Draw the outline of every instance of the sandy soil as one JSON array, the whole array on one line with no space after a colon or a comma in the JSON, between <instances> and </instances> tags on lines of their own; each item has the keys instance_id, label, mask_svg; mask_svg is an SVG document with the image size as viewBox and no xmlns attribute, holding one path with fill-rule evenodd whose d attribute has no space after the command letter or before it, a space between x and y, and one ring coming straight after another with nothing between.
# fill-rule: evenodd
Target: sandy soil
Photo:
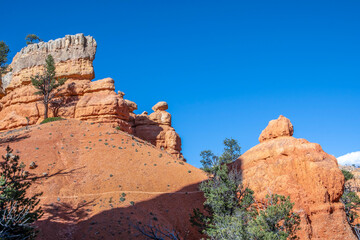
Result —
<instances>
[{"instance_id":1,"label":"sandy soil","mask_svg":"<svg viewBox=\"0 0 360 240\"><path fill-rule=\"evenodd\" d=\"M207 178L205 173L144 141L116 129L107 124L94 124L73 120L64 120L0 133L0 154L3 155L8 144L26 165L30 172L40 177L31 189L31 193L43 192L41 199L41 204L45 212L44 216L37 224L40 230L39 239L144 239L132 226L132 224L158 224L180 230L183 236L188 231L188 239L200 239L196 229L192 228L189 222L189 216L193 208L201 207L204 199L197 187L199 183ZM37 168L30 170L29 166L32 161L36 162Z\"/></svg>"}]
</instances>

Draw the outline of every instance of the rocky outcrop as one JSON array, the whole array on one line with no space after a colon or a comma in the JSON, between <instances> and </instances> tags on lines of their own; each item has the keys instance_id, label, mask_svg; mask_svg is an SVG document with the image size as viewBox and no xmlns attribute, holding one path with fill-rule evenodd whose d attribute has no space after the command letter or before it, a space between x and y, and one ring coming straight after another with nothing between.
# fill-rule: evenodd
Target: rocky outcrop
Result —
<instances>
[{"instance_id":1,"label":"rocky outcrop","mask_svg":"<svg viewBox=\"0 0 360 240\"><path fill-rule=\"evenodd\" d=\"M69 79L61 91L61 97L55 99L50 106L49 117L60 116L66 118L73 118L86 121L99 122L107 122L112 123L127 132L132 133L131 125L128 123L129 119L129 111L124 99L120 98L114 91L114 80L110 78L104 79L92 82L89 80L75 80ZM43 120L43 116L44 108L40 96L34 94L35 90L32 85L24 85L10 92L0 100L2 108L0 112L0 130L4 130L38 123Z\"/></svg>"},{"instance_id":2,"label":"rocky outcrop","mask_svg":"<svg viewBox=\"0 0 360 240\"><path fill-rule=\"evenodd\" d=\"M259 139L261 143L246 152L232 165L242 170L244 184L254 190L256 198L260 199L264 199L266 194L275 193L290 196L291 201L295 203L295 211L299 213L301 217L301 229L298 234L301 239L356 239L350 227L347 222L343 206L339 201L343 191L344 178L339 168L335 157L324 152L319 144L311 143L304 139L297 139L291 136L293 132L293 128L291 122L286 118L280 115L279 119L270 121L269 125L262 133Z\"/></svg>"},{"instance_id":3,"label":"rocky outcrop","mask_svg":"<svg viewBox=\"0 0 360 240\"><path fill-rule=\"evenodd\" d=\"M147 112L135 116L135 120L133 124L134 133L136 136L153 144L180 158L183 158L181 151L181 140L179 136L171 125L171 114L165 111L168 107L167 102L158 102L152 109L156 111L147 116Z\"/></svg>"},{"instance_id":4,"label":"rocky outcrop","mask_svg":"<svg viewBox=\"0 0 360 240\"><path fill-rule=\"evenodd\" d=\"M159 102L155 105L152 107L152 110L156 112L156 111L160 110L158 111L166 111L168 108L168 104L166 102L162 101L160 102Z\"/></svg>"},{"instance_id":5,"label":"rocky outcrop","mask_svg":"<svg viewBox=\"0 0 360 240\"><path fill-rule=\"evenodd\" d=\"M14 56L13 62L9 65L12 70L13 71L5 75L3 82L3 88L7 91L13 90L21 86L26 85L31 83L30 78L38 73L42 72L46 57L50 54L54 58L56 65L56 76L74 79L86 79L90 80L95 77L92 63L95 57L97 44L94 38L90 36L85 36L82 34L78 34L74 35L68 35L63 38L58 39L47 42L42 42L35 44L31 44L24 48Z\"/></svg>"},{"instance_id":6,"label":"rocky outcrop","mask_svg":"<svg viewBox=\"0 0 360 240\"><path fill-rule=\"evenodd\" d=\"M286 136L292 136L293 134L293 126L289 119L281 115L280 115L278 119L274 120L271 120L266 128L261 133L259 138L259 142L261 142L279 137Z\"/></svg>"},{"instance_id":7,"label":"rocky outcrop","mask_svg":"<svg viewBox=\"0 0 360 240\"><path fill-rule=\"evenodd\" d=\"M51 54L55 60L56 76L67 79L66 83L62 86L57 98L50 104L49 117L57 116L101 123L110 123L131 134L137 130L137 136L152 143L157 146L163 148L175 156L181 157L181 141L178 135L171 126L171 115L165 111L168 107L166 102L161 102L154 106L154 113L149 116L144 114L136 115L133 111L137 110L137 103L124 99L124 93L120 91L116 94L113 79L107 78L100 80L92 81L95 75L92 63L95 57L97 43L93 37L77 34L72 36L68 35L63 38L29 45L16 54L10 66L13 70L2 78L2 87L6 95L0 97L0 131L40 123L43 119L44 108L40 96L34 94L36 90L31 84L31 77L43 72L46 57Z\"/></svg>"}]
</instances>

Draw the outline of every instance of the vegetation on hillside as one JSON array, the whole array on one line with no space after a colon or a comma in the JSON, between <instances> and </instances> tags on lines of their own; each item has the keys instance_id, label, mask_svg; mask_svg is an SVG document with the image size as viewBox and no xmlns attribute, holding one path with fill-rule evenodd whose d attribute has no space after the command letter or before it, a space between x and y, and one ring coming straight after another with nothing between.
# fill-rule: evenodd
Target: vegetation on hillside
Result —
<instances>
[{"instance_id":1,"label":"vegetation on hillside","mask_svg":"<svg viewBox=\"0 0 360 240\"><path fill-rule=\"evenodd\" d=\"M59 121L60 120L64 120L64 118L58 117L49 117L51 118L47 118L43 120L40 124L44 124L50 122Z\"/></svg>"},{"instance_id":2,"label":"vegetation on hillside","mask_svg":"<svg viewBox=\"0 0 360 240\"><path fill-rule=\"evenodd\" d=\"M351 172L346 170L342 170L345 180L344 192L341 198L342 203L344 204L344 207L348 222L353 229L359 239L360 239L360 224L358 223L359 219L359 217L358 213L360 210L360 199L356 192L354 191L353 190L351 185L349 181L354 178L354 176Z\"/></svg>"},{"instance_id":3,"label":"vegetation on hillside","mask_svg":"<svg viewBox=\"0 0 360 240\"><path fill-rule=\"evenodd\" d=\"M1 215L0 224L0 239L17 239L26 240L35 239L37 232L33 223L41 217L43 213L40 207L38 207L39 201L38 197L43 193L36 194L32 196L28 196L28 190L32 184L33 178L30 178L28 173L25 169L25 164L19 161L19 156L12 154L13 150L8 146L6 150L6 155L2 157L3 161L0 164L0 217Z\"/></svg>"}]
</instances>

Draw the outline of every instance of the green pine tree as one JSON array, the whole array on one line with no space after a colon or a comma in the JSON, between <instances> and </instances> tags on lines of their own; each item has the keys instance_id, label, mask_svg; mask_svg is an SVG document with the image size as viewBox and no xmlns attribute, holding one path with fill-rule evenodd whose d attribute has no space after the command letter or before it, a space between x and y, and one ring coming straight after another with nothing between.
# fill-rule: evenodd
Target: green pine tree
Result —
<instances>
[{"instance_id":1,"label":"green pine tree","mask_svg":"<svg viewBox=\"0 0 360 240\"><path fill-rule=\"evenodd\" d=\"M62 86L65 83L66 79L57 79L55 76L56 72L55 71L55 65L53 57L49 54L46 59L45 70L45 72L41 75L37 75L31 78L31 81L34 87L39 90L35 94L44 96L43 97L43 101L42 99L45 108L44 115L44 119L48 119L48 110L49 104L54 97L56 97L59 90L58 87Z\"/></svg>"},{"instance_id":2,"label":"green pine tree","mask_svg":"<svg viewBox=\"0 0 360 240\"><path fill-rule=\"evenodd\" d=\"M203 169L209 173L210 179L201 183L199 188L204 194L205 199L203 212L198 209L194 209L190 219L192 225L198 227L199 231L213 240L276 240L297 239L296 232L299 228L300 218L298 214L292 211L294 204L290 202L290 198L275 194L268 195L265 201L261 203L255 201L252 190L243 186L241 173L234 168L229 171L227 164L236 160L240 155L240 148L236 140L230 139L225 139L224 143L225 147L222 155L218 157L208 150L201 153Z\"/></svg>"},{"instance_id":3,"label":"green pine tree","mask_svg":"<svg viewBox=\"0 0 360 240\"><path fill-rule=\"evenodd\" d=\"M6 150L6 155L2 157L3 161L0 164L0 217L1 215L0 224L0 239L23 239L21 240L35 239L36 234L36 230L33 223L41 217L43 213L40 207L38 207L39 201L38 197L43 193L36 194L31 197L27 195L27 191L30 187L34 179L31 179L25 169L25 165L21 162L19 162L19 156L12 154L13 150L8 146Z\"/></svg>"},{"instance_id":4,"label":"green pine tree","mask_svg":"<svg viewBox=\"0 0 360 240\"><path fill-rule=\"evenodd\" d=\"M213 174L217 167L221 165L221 164L234 162L237 158L241 156L241 151L240 153L241 148L238 143L237 140L231 138L229 139L227 138L223 141L224 145L224 150L223 154L219 157L215 155L214 154L211 150L206 150L201 152L200 154L201 158L200 162L202 163L202 170L203 170L208 173Z\"/></svg>"},{"instance_id":5,"label":"green pine tree","mask_svg":"<svg viewBox=\"0 0 360 240\"><path fill-rule=\"evenodd\" d=\"M349 171L345 170L342 170L345 180L344 188L344 192L341 198L341 202L344 204L344 208L347 218L348 222L353 229L359 239L360 239L360 224L355 224L357 219L359 218L359 214L358 213L360 209L360 199L357 193L353 190L352 185L350 182L351 179L354 179L354 175Z\"/></svg>"},{"instance_id":6,"label":"green pine tree","mask_svg":"<svg viewBox=\"0 0 360 240\"><path fill-rule=\"evenodd\" d=\"M6 74L8 70L8 65L5 63L8 61L7 57L9 52L9 48L5 42L4 41L0 41L0 82L2 78L2 75Z\"/></svg>"},{"instance_id":7,"label":"green pine tree","mask_svg":"<svg viewBox=\"0 0 360 240\"><path fill-rule=\"evenodd\" d=\"M32 44L37 42L35 41L39 42L43 42L42 41L37 35L33 34L28 34L25 39L26 41L26 43L27 45Z\"/></svg>"}]
</instances>

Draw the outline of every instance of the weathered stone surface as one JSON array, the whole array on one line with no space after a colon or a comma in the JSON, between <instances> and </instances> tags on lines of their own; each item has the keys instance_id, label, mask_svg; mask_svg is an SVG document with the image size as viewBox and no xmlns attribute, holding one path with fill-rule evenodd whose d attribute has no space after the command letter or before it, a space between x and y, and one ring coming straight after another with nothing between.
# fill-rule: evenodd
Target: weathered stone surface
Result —
<instances>
[{"instance_id":1,"label":"weathered stone surface","mask_svg":"<svg viewBox=\"0 0 360 240\"><path fill-rule=\"evenodd\" d=\"M6 74L3 80L3 87L7 92L24 85L31 84L30 77L42 72L46 57L50 54L53 56L56 66L56 76L77 79L88 79L90 80L94 78L94 72L92 62L94 60L96 51L97 44L94 38L90 36L85 36L82 34L78 34L74 35L68 35L63 38L58 39L47 42L42 42L35 44L31 44L25 47L14 57L13 61L10 65L12 72Z\"/></svg>"},{"instance_id":2,"label":"weathered stone surface","mask_svg":"<svg viewBox=\"0 0 360 240\"><path fill-rule=\"evenodd\" d=\"M5 92L6 87L10 84L10 82L12 79L12 74L13 76L12 72L9 72L3 76L2 77L1 81L2 81L1 85L1 89Z\"/></svg>"},{"instance_id":3,"label":"weathered stone surface","mask_svg":"<svg viewBox=\"0 0 360 240\"><path fill-rule=\"evenodd\" d=\"M152 107L153 112L154 111L159 111L157 110L162 111L166 111L168 108L168 104L166 102L162 101L160 102L159 102L155 105Z\"/></svg>"},{"instance_id":4,"label":"weathered stone surface","mask_svg":"<svg viewBox=\"0 0 360 240\"><path fill-rule=\"evenodd\" d=\"M274 120L271 120L266 128L261 133L259 138L259 142L261 142L279 137L286 136L292 136L293 134L293 126L288 118L284 117L285 116L280 115L278 119Z\"/></svg>"},{"instance_id":5,"label":"weathered stone surface","mask_svg":"<svg viewBox=\"0 0 360 240\"><path fill-rule=\"evenodd\" d=\"M84 96L80 98L75 107L75 118L82 120L96 122L108 122L119 123L121 127L128 132L132 131L130 124L128 123L129 119L129 110L125 100L121 98L113 91L114 87L114 81L109 78L105 79L94 82L91 83L89 88L85 92Z\"/></svg>"},{"instance_id":6,"label":"weathered stone surface","mask_svg":"<svg viewBox=\"0 0 360 240\"><path fill-rule=\"evenodd\" d=\"M138 108L136 103L132 101L128 100L125 100L126 103L128 107L130 113L131 111L131 113L136 110L138 109L136 108ZM122 97L123 95L121 94L118 96Z\"/></svg>"},{"instance_id":7,"label":"weathered stone surface","mask_svg":"<svg viewBox=\"0 0 360 240\"><path fill-rule=\"evenodd\" d=\"M96 51L97 44L94 38L90 36L85 36L81 33L74 35L67 35L63 38L60 38L55 40L51 40L47 42L42 42L34 44L31 44L25 47L19 52L15 58L16 61L11 65L14 73L16 73L25 68L30 68L36 66L44 65L47 55L51 54L56 62L54 63L64 62L68 60L79 59L85 59L94 60Z\"/></svg>"},{"instance_id":8,"label":"weathered stone surface","mask_svg":"<svg viewBox=\"0 0 360 240\"><path fill-rule=\"evenodd\" d=\"M114 89L115 91L114 80L111 78L106 78L104 79L95 81L90 84L89 88L85 89L84 93L88 93L99 92L108 93L114 95L115 93Z\"/></svg>"},{"instance_id":9,"label":"weathered stone surface","mask_svg":"<svg viewBox=\"0 0 360 240\"><path fill-rule=\"evenodd\" d=\"M303 139L298 139L291 137L292 133L292 127L283 127L286 126L292 126L290 122L282 120L285 118L281 117L279 118L287 124L280 124L281 129L285 129L285 136L283 131L272 131L273 135L269 134L268 136L282 136L274 139L265 138L259 139L265 141L247 151L232 165L242 170L243 179L245 185L254 190L256 198L260 200L265 198L265 194L275 193L291 197L291 201L295 203L294 209L301 215L301 229L298 235L303 239L334 239L338 240L347 239L356 239L351 230L347 222L343 206L339 201L343 191L344 178L338 166L336 158L324 152L319 144L311 143ZM275 123L280 119L270 122L269 126L273 127L277 130L279 125Z\"/></svg>"},{"instance_id":10,"label":"weathered stone surface","mask_svg":"<svg viewBox=\"0 0 360 240\"><path fill-rule=\"evenodd\" d=\"M149 117L150 120L158 124L162 125L166 125L171 126L171 114L165 111L159 111L159 110L155 112L150 114Z\"/></svg>"},{"instance_id":11,"label":"weathered stone surface","mask_svg":"<svg viewBox=\"0 0 360 240\"><path fill-rule=\"evenodd\" d=\"M157 110L149 115L145 114L136 115L135 120L133 124L134 134L138 137L147 141L158 147L162 148L175 156L182 158L181 149L181 140L179 136L171 125L171 114L162 109L167 109L167 103L163 102L160 102L153 107L153 111L155 109Z\"/></svg>"},{"instance_id":12,"label":"weathered stone surface","mask_svg":"<svg viewBox=\"0 0 360 240\"><path fill-rule=\"evenodd\" d=\"M121 91L118 91L118 94L120 98L123 98L125 95L125 93Z\"/></svg>"},{"instance_id":13,"label":"weathered stone surface","mask_svg":"<svg viewBox=\"0 0 360 240\"><path fill-rule=\"evenodd\" d=\"M128 123L129 119L129 111L124 99L118 97L114 91L114 81L109 78L92 82L88 81L71 81L65 84L63 92L65 96L55 99L54 103L58 102L58 107L54 104L50 105L49 112L49 116L59 116L67 118L74 118L86 121L99 122L112 122L120 125L123 130L132 133L131 125ZM0 112L0 130L9 129L28 125L26 117L30 118L29 124L35 124L42 120L44 109L40 96L34 94L35 90L30 84L10 92L4 97L0 101L2 108Z\"/></svg>"}]
</instances>

